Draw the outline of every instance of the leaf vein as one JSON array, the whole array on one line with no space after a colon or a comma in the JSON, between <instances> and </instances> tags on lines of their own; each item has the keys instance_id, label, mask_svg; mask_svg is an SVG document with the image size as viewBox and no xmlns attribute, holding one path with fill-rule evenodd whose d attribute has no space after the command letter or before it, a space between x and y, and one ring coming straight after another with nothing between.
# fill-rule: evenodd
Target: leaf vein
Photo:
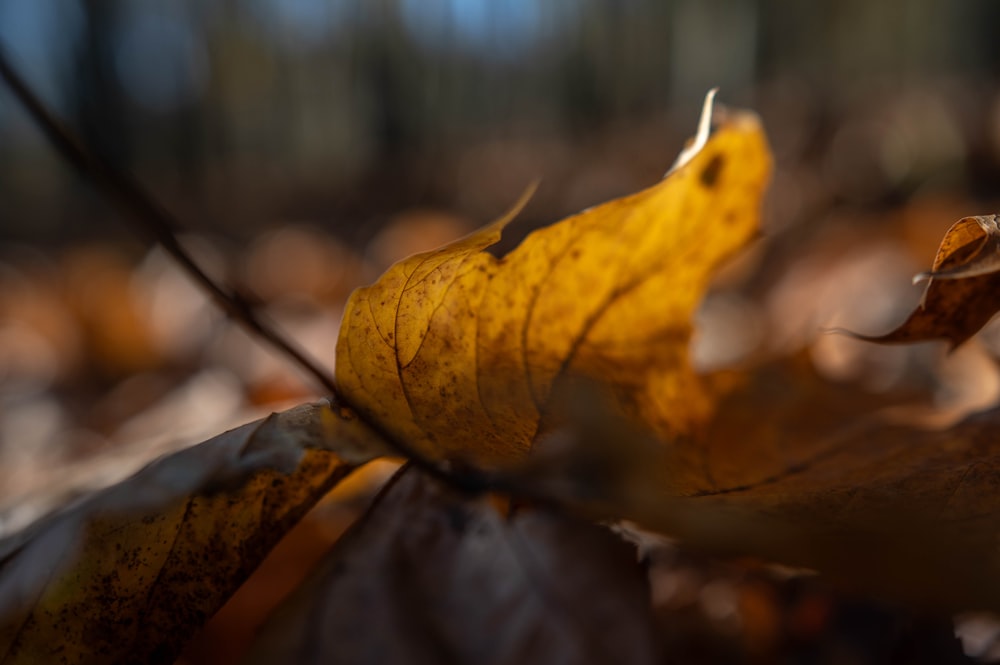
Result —
<instances>
[{"instance_id":1,"label":"leaf vein","mask_svg":"<svg viewBox=\"0 0 1000 665\"><path fill-rule=\"evenodd\" d=\"M194 497L189 497L186 502L183 514L178 523L174 536L167 554L148 589L143 607L135 613L140 617L144 617L148 615L151 606L153 595L174 552L177 546L180 534L191 513L192 508L194 501Z\"/></svg>"}]
</instances>

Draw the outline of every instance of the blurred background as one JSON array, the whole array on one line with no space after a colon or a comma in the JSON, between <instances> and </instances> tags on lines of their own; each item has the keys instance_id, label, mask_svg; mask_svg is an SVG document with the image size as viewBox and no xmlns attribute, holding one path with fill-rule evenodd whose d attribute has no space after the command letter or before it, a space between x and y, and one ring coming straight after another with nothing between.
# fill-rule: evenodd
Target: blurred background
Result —
<instances>
[{"instance_id":1,"label":"blurred background","mask_svg":"<svg viewBox=\"0 0 1000 665\"><path fill-rule=\"evenodd\" d=\"M947 358L939 344L887 349L818 333L830 325L879 334L901 322L920 297L909 276L928 267L944 230L962 216L997 212L1000 191L1000 4L986 0L798 3L769 0L176 0L0 0L0 45L51 107L94 150L133 174L185 223L184 244L215 276L255 292L287 334L331 368L341 305L352 288L372 280L394 259L452 240L499 215L537 178L542 186L504 242L508 248L527 230L656 182L693 132L704 92L719 85L721 103L756 109L762 116L777 160L761 242L723 277L703 308L695 358L706 370L805 348L823 373L882 392L906 385L926 388L953 417L993 402L1000 391L995 362L1000 336L992 329ZM113 209L55 155L6 89L0 88L0 532L9 531L87 486L109 483L152 457L218 432L258 414L318 396L298 371L225 321L163 254L129 230Z\"/></svg>"}]
</instances>

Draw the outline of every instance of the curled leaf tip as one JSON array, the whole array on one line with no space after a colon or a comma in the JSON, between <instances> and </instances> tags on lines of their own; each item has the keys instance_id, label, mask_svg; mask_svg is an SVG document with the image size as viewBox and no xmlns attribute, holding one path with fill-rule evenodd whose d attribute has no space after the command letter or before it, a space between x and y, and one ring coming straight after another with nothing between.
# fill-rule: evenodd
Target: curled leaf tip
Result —
<instances>
[{"instance_id":1,"label":"curled leaf tip","mask_svg":"<svg viewBox=\"0 0 1000 665\"><path fill-rule=\"evenodd\" d=\"M693 157L699 153L707 143L711 130L714 100L719 88L715 87L708 91L704 100L696 135L693 142L683 149L672 166L663 177L665 177L678 170L690 162Z\"/></svg>"},{"instance_id":2,"label":"curled leaf tip","mask_svg":"<svg viewBox=\"0 0 1000 665\"><path fill-rule=\"evenodd\" d=\"M538 177L528 184L514 204L501 218L501 223L505 225L518 216L525 208L539 188L541 181Z\"/></svg>"},{"instance_id":3,"label":"curled leaf tip","mask_svg":"<svg viewBox=\"0 0 1000 665\"><path fill-rule=\"evenodd\" d=\"M908 338L905 334L901 334L899 330L894 331L881 335L870 335L856 332L842 327L822 328L819 332L824 335L835 335L844 336L859 341L880 344L893 344L904 343L914 341Z\"/></svg>"},{"instance_id":4,"label":"curled leaf tip","mask_svg":"<svg viewBox=\"0 0 1000 665\"><path fill-rule=\"evenodd\" d=\"M823 335L838 335L847 336L856 339L867 339L867 336L865 336L845 328L839 327L834 327L830 328L822 328L818 331Z\"/></svg>"}]
</instances>

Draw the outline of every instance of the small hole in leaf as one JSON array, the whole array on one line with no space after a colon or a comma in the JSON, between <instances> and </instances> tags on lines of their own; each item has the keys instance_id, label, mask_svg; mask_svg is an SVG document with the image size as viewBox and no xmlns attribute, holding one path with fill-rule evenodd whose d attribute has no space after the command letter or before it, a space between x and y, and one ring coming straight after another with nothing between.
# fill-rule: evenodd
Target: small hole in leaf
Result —
<instances>
[{"instance_id":1,"label":"small hole in leaf","mask_svg":"<svg viewBox=\"0 0 1000 665\"><path fill-rule=\"evenodd\" d=\"M699 177L702 184L707 188L712 188L717 182L722 169L725 163L724 157L716 153L701 172Z\"/></svg>"}]
</instances>

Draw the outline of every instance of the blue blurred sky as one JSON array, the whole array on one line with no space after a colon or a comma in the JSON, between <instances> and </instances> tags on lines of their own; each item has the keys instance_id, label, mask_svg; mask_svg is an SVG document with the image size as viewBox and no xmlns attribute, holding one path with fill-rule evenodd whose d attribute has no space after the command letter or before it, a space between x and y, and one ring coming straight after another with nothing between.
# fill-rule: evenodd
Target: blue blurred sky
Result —
<instances>
[{"instance_id":1,"label":"blue blurred sky","mask_svg":"<svg viewBox=\"0 0 1000 665\"><path fill-rule=\"evenodd\" d=\"M213 13L212 5L198 6L181 2L119 3L114 51L117 79L135 103L150 110L168 111L195 99L205 84L209 69L205 49L205 26L204 15ZM528 58L532 49L573 14L574 0L553 0L544 4L534 0L400 0L393 10L410 40L427 51L493 60ZM66 70L86 28L79 0L0 0L0 40L29 78L56 107L61 106L61 82L73 73ZM272 41L276 47L298 51L322 47L333 38L350 34L366 21L384 19L385 7L379 3L356 0L258 0L245 3L246 14L252 17L257 33Z\"/></svg>"}]
</instances>

